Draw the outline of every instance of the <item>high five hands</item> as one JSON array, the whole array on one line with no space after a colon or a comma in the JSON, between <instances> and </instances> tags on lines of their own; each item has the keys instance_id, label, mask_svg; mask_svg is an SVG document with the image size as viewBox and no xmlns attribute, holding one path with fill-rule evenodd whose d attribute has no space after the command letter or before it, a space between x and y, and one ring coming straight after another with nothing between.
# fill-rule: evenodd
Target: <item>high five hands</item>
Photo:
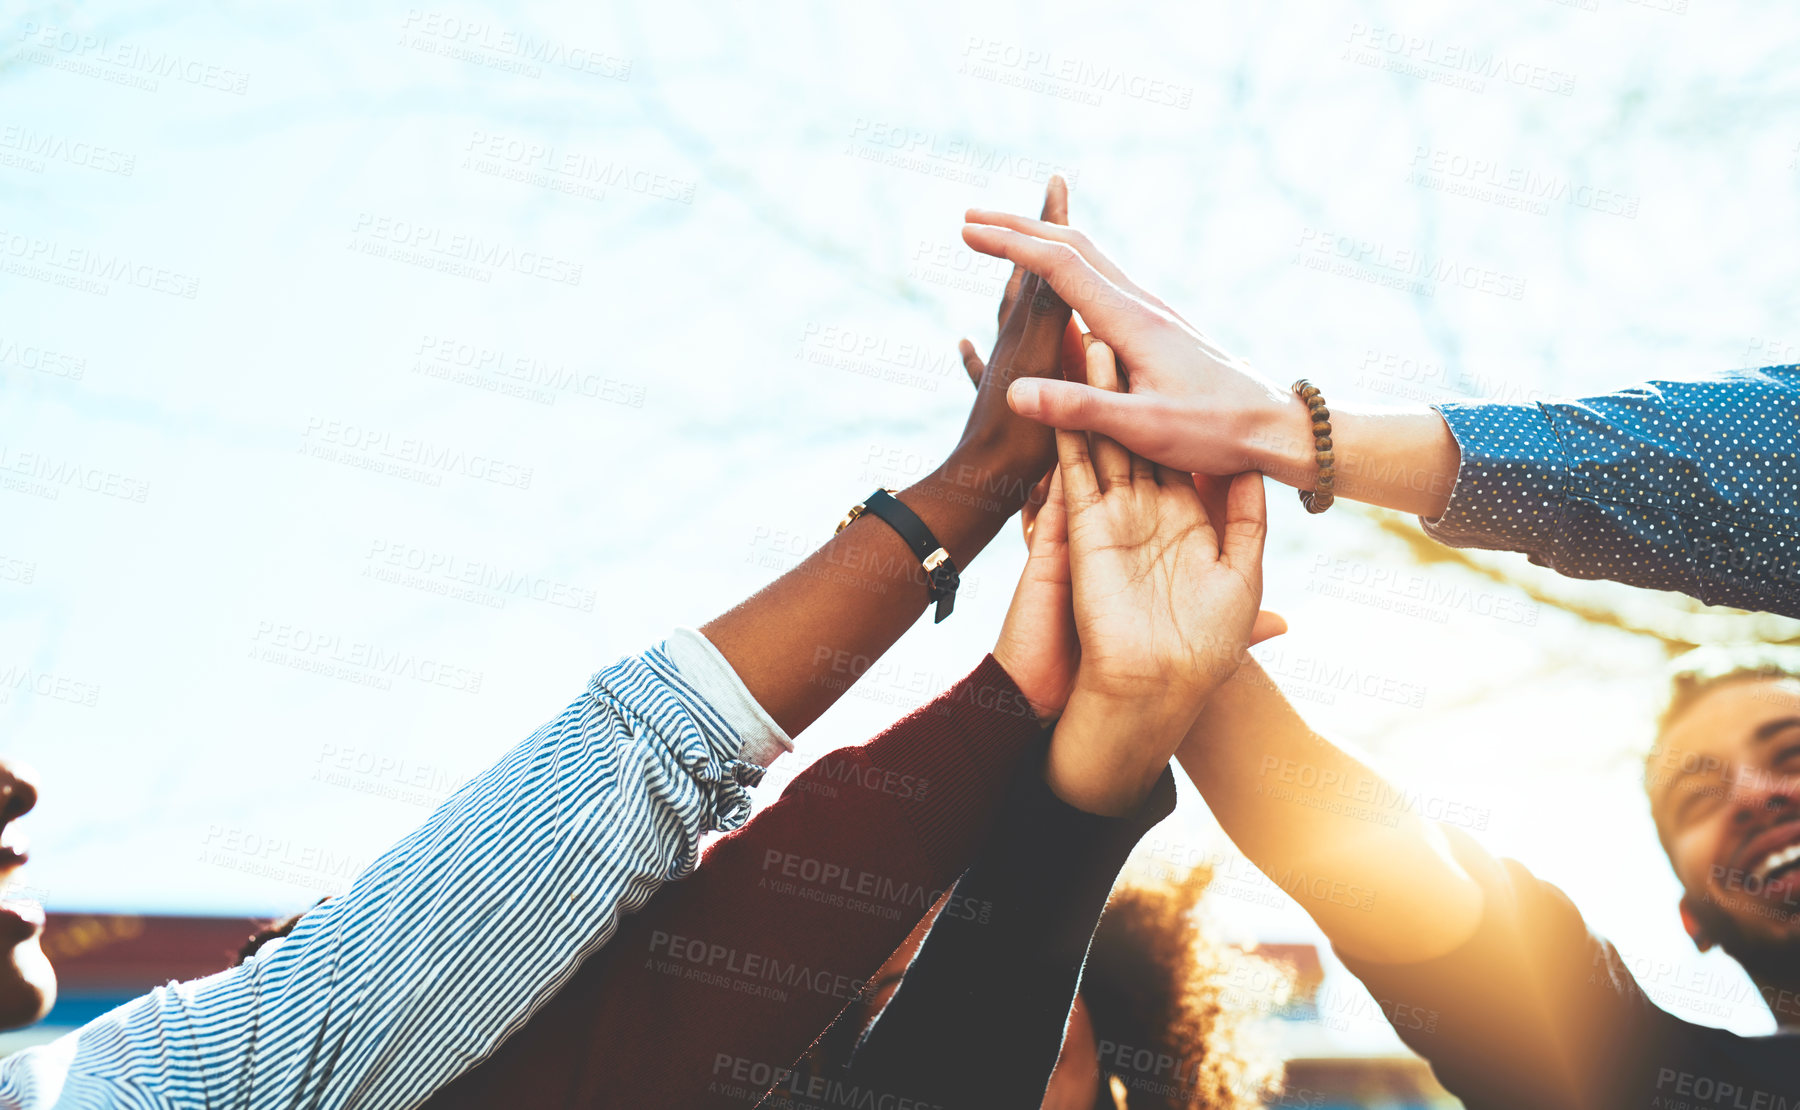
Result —
<instances>
[{"instance_id":1,"label":"high five hands","mask_svg":"<svg viewBox=\"0 0 1800 1110\"><path fill-rule=\"evenodd\" d=\"M1075 807L1112 816L1131 811L1148 793L1215 686L1235 672L1249 645L1285 630L1279 616L1258 612L1266 521L1260 475L1239 475L1226 488L1200 487L1189 474L1149 463L1107 436L1057 432L1058 461L1025 511L1029 556L994 653L1043 718L1062 712L1044 773L1054 791ZM1084 377L1093 390L1115 394L1120 384L1112 349L1097 341L1087 346Z\"/></svg>"},{"instance_id":2,"label":"high five hands","mask_svg":"<svg viewBox=\"0 0 1800 1110\"><path fill-rule=\"evenodd\" d=\"M1273 454L1273 437L1293 435L1305 422L1305 408L1292 393L1265 378L1228 353L1155 296L1136 284L1078 229L999 212L970 209L962 236L972 249L1009 260L1044 279L1122 359L1130 372L1130 393L1107 392L1077 383L1024 381L1012 385L1009 398L1016 412L1059 428L1101 432L1137 453L1169 467L1210 475L1230 475L1257 468Z\"/></svg>"}]
</instances>

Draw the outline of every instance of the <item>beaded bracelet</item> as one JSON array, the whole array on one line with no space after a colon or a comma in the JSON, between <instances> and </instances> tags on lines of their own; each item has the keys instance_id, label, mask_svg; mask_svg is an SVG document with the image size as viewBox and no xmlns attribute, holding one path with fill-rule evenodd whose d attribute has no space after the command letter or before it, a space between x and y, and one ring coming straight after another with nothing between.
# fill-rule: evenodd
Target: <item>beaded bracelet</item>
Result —
<instances>
[{"instance_id":1,"label":"beaded bracelet","mask_svg":"<svg viewBox=\"0 0 1800 1110\"><path fill-rule=\"evenodd\" d=\"M1318 474L1314 490L1299 490L1299 499L1310 514L1324 513L1334 502L1334 457L1330 414L1319 389L1302 377L1291 387L1307 406L1310 414Z\"/></svg>"}]
</instances>

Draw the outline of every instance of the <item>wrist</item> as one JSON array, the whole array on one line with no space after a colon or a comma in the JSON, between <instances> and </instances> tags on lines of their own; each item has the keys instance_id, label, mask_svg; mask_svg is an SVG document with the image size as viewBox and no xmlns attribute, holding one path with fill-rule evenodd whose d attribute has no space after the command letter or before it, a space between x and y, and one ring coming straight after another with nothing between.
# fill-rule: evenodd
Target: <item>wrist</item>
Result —
<instances>
[{"instance_id":1,"label":"wrist","mask_svg":"<svg viewBox=\"0 0 1800 1110\"><path fill-rule=\"evenodd\" d=\"M1249 464L1246 468L1256 470L1285 484L1299 489L1312 489L1318 473L1317 455L1309 410L1299 396L1290 392L1279 402L1271 400L1270 404L1248 415L1240 432L1240 445Z\"/></svg>"},{"instance_id":2,"label":"wrist","mask_svg":"<svg viewBox=\"0 0 1800 1110\"><path fill-rule=\"evenodd\" d=\"M942 495L973 510L1006 518L1019 511L1025 504L1031 489L1054 462L1053 451L1040 458L1028 457L1002 443L973 441L965 438L930 475L929 479Z\"/></svg>"},{"instance_id":3,"label":"wrist","mask_svg":"<svg viewBox=\"0 0 1800 1110\"><path fill-rule=\"evenodd\" d=\"M1047 785L1060 799L1079 810L1104 816L1123 816L1135 810L1148 795L1196 716L1195 710L1167 698L1120 698L1082 686L1079 679L1054 733L1044 771Z\"/></svg>"}]
</instances>

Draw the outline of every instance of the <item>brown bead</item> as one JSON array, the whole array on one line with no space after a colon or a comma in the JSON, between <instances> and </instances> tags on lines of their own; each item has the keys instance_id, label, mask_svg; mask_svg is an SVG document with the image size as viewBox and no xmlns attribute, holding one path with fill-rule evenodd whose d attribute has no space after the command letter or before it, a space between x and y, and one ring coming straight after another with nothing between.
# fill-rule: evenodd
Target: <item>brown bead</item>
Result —
<instances>
[{"instance_id":1,"label":"brown bead","mask_svg":"<svg viewBox=\"0 0 1800 1110\"><path fill-rule=\"evenodd\" d=\"M1319 451L1328 451L1332 450L1333 444L1330 435L1320 435L1315 437L1315 449Z\"/></svg>"},{"instance_id":2,"label":"brown bead","mask_svg":"<svg viewBox=\"0 0 1800 1110\"><path fill-rule=\"evenodd\" d=\"M1334 467L1335 459L1334 452L1328 449L1326 450L1321 450L1317 452L1317 462L1322 471Z\"/></svg>"}]
</instances>

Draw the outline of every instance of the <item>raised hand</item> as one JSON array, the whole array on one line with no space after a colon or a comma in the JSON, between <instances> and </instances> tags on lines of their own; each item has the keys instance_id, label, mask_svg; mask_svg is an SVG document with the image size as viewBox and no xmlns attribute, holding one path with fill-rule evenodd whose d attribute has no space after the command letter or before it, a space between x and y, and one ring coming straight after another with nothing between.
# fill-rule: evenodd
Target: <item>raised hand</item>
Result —
<instances>
[{"instance_id":1,"label":"raised hand","mask_svg":"<svg viewBox=\"0 0 1800 1110\"><path fill-rule=\"evenodd\" d=\"M1260 474L1241 474L1230 482L1223 505L1209 512L1191 474L1152 464L1106 436L1059 430L1057 439L1074 623L1081 651L1076 678L1045 772L1056 792L1071 804L1100 813L1125 813L1149 790L1214 688L1238 668L1257 628L1266 522ZM1095 341L1087 350L1087 379L1097 392L1110 394L1119 381L1116 363L1108 345ZM1260 631L1273 634L1280 619L1271 617Z\"/></svg>"},{"instance_id":2,"label":"raised hand","mask_svg":"<svg viewBox=\"0 0 1800 1110\"><path fill-rule=\"evenodd\" d=\"M1045 378L1061 381L1065 368L1081 366L1080 334L1072 327L1069 307L1042 278L1015 264L998 309L999 328L995 346L985 364L976 354L973 344L966 339L959 344L966 368L977 383L978 392L957 450L962 453L996 458L1005 474L1044 474L1054 460L1054 442L1041 425L1015 414L1008 404L1008 389L1015 381ZM1060 176L1053 176L1047 186L1041 219L1029 222L1053 228L1066 224L1068 205L1067 185Z\"/></svg>"},{"instance_id":3,"label":"raised hand","mask_svg":"<svg viewBox=\"0 0 1800 1110\"><path fill-rule=\"evenodd\" d=\"M1044 279L1122 359L1129 372L1130 393L1113 393L1074 383L1020 380L1011 386L1010 400L1015 412L1060 428L1104 433L1129 450L1163 465L1191 472L1225 475L1269 467L1274 457L1302 459L1310 459L1311 441L1305 407L1289 391L1249 369L1149 292L1136 285L1081 232L1058 224L972 208L962 235L972 249L1007 259Z\"/></svg>"},{"instance_id":4,"label":"raised hand","mask_svg":"<svg viewBox=\"0 0 1800 1110\"><path fill-rule=\"evenodd\" d=\"M1041 720L1050 721L1062 712L1075 681L1080 652L1072 606L1072 588L1060 478L1054 469L1046 475L1047 493L1040 502L1041 508L1029 502L1024 510L1029 554L993 653L1020 689Z\"/></svg>"}]
</instances>

